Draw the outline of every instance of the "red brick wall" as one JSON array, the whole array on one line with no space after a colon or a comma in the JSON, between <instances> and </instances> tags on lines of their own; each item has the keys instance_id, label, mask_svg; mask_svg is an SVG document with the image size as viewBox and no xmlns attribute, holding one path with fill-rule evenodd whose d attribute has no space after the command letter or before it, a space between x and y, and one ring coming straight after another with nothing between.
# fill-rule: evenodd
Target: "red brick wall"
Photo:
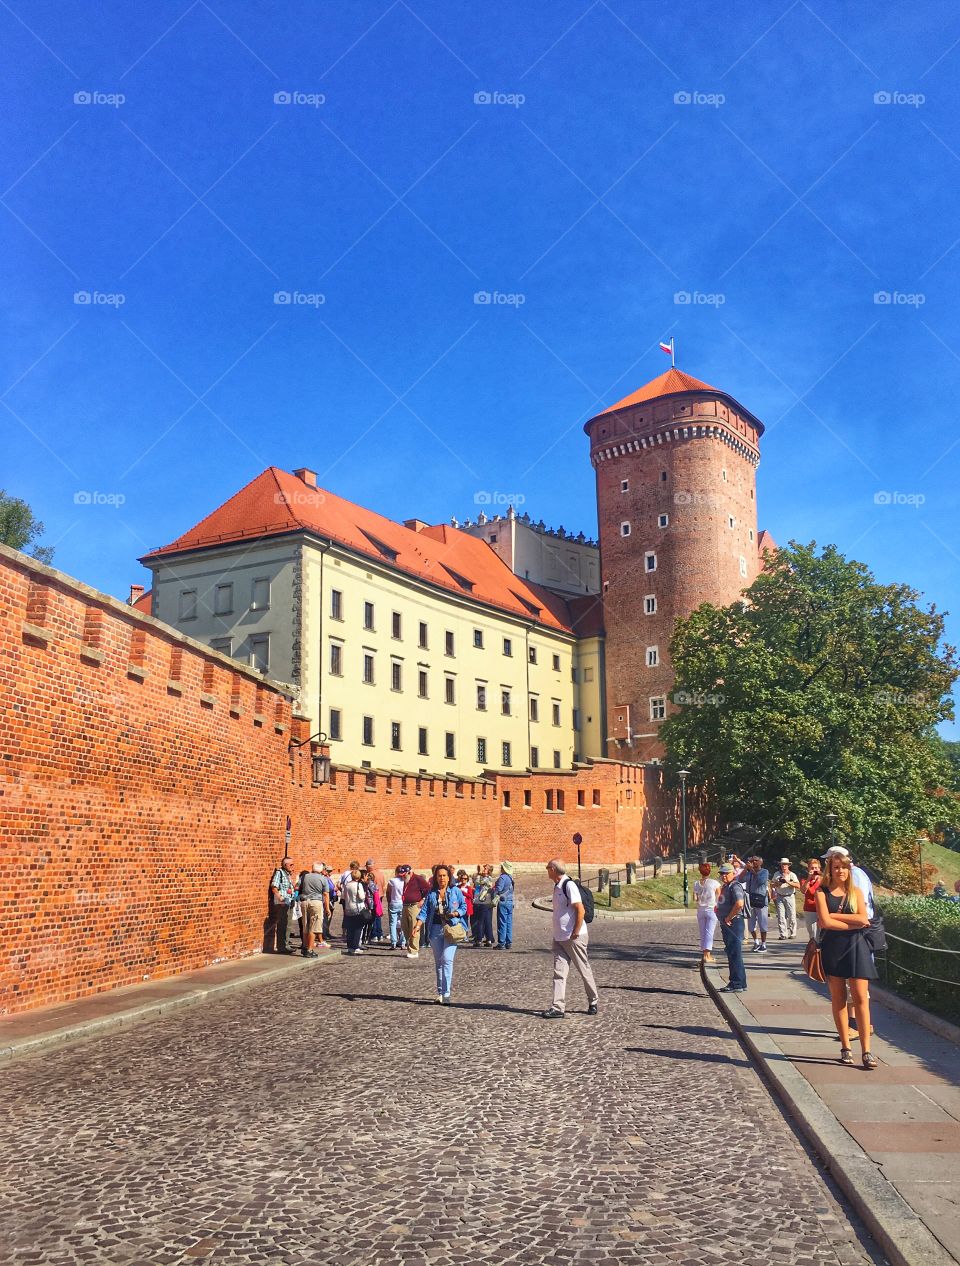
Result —
<instances>
[{"instance_id":1,"label":"red brick wall","mask_svg":"<svg viewBox=\"0 0 960 1266\"><path fill-rule=\"evenodd\" d=\"M309 735L282 688L132 609L0 545L0 1009L0 1014L71 999L253 953L262 948L269 878L284 849L286 821L292 822L290 852L299 869L321 859L337 866L372 856L386 869L404 860L424 869L436 861L542 861L557 853L570 854L569 836L581 829L584 861L619 863L670 845L676 805L659 787L659 772L605 761L572 774L549 773L462 783L336 769L330 785L312 787L310 747L289 748ZM564 790L564 812L543 812L545 790ZM531 792L531 810L522 809L524 789Z\"/></svg>"}]
</instances>

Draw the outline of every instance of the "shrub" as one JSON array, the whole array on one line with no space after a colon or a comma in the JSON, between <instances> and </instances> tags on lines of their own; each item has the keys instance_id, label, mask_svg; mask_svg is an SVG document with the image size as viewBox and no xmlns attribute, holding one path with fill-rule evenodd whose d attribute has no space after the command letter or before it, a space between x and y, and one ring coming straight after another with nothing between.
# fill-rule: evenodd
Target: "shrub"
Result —
<instances>
[{"instance_id":1,"label":"shrub","mask_svg":"<svg viewBox=\"0 0 960 1266\"><path fill-rule=\"evenodd\" d=\"M960 1021L960 903L919 897L886 898L881 906L887 933L901 940L890 940L885 962L878 963L885 983L901 995L930 1011L955 1022ZM955 953L937 953L935 949L959 951ZM904 945L903 940L917 943Z\"/></svg>"}]
</instances>

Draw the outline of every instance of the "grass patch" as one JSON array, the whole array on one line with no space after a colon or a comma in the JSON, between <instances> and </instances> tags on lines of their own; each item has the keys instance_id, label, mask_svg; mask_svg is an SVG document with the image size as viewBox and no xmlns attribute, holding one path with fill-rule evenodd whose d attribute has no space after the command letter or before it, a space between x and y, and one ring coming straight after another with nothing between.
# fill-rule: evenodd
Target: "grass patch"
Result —
<instances>
[{"instance_id":1,"label":"grass patch","mask_svg":"<svg viewBox=\"0 0 960 1266\"><path fill-rule=\"evenodd\" d=\"M621 884L621 896L611 903L609 890L595 895L595 904L600 909L610 909L614 911L628 911L682 908L683 900L682 875L670 874L653 879L643 880L634 885ZM693 903L693 876L688 876L691 907Z\"/></svg>"}]
</instances>

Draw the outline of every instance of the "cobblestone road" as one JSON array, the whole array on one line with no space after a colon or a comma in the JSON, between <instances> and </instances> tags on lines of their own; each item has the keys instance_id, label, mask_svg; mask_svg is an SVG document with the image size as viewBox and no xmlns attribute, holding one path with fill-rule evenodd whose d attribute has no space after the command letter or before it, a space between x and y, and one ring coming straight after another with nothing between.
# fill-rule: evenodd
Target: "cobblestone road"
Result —
<instances>
[{"instance_id":1,"label":"cobblestone road","mask_svg":"<svg viewBox=\"0 0 960 1266\"><path fill-rule=\"evenodd\" d=\"M457 956L453 1009L434 1003L432 957L413 962L383 951L291 974L282 984L250 988L151 1024L17 1062L0 1072L0 1249L3 1263L146 1265L202 1261L301 1266L484 1266L495 1263L643 1262L668 1266L750 1261L756 1266L867 1263L870 1254L769 1096L699 983L691 924L674 921L593 924L592 957L601 991L601 1016L588 1019L578 978L570 979L568 1019L550 1024L535 1016L550 998L549 914L518 909L516 949L507 954L462 949Z\"/></svg>"}]
</instances>

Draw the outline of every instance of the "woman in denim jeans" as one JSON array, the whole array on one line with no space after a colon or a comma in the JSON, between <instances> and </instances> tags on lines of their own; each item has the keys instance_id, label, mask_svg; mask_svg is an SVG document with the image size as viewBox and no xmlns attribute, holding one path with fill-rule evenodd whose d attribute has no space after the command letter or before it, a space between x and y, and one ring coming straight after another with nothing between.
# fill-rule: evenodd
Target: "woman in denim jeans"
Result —
<instances>
[{"instance_id":1,"label":"woman in denim jeans","mask_svg":"<svg viewBox=\"0 0 960 1266\"><path fill-rule=\"evenodd\" d=\"M512 877L512 865L507 861L501 864L501 873L496 882L494 889L494 895L497 913L497 949L510 949L512 945L512 934L514 903L514 881Z\"/></svg>"},{"instance_id":2,"label":"woman in denim jeans","mask_svg":"<svg viewBox=\"0 0 960 1266\"><path fill-rule=\"evenodd\" d=\"M433 886L423 902L418 918L425 926L425 931L434 955L437 977L437 1002L449 1005L452 986L454 960L458 941L450 939L445 930L457 928L462 929L462 939L466 938L468 928L465 899L462 892L452 882L452 869L444 864L437 864L433 870Z\"/></svg>"},{"instance_id":3,"label":"woman in denim jeans","mask_svg":"<svg viewBox=\"0 0 960 1266\"><path fill-rule=\"evenodd\" d=\"M403 948L406 944L400 925L403 907L403 888L411 868L407 866L397 866L394 877L387 882L387 896L389 920L389 936L391 949Z\"/></svg>"}]
</instances>

